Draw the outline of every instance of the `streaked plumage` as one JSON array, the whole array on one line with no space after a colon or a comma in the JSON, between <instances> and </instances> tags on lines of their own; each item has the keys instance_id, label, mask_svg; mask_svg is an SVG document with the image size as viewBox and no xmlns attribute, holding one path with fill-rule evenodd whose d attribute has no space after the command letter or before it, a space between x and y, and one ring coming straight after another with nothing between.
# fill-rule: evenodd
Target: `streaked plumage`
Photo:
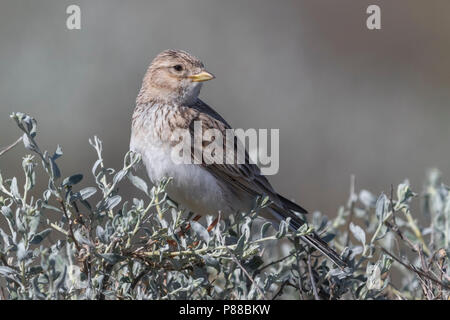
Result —
<instances>
[{"instance_id":1,"label":"streaked plumage","mask_svg":"<svg viewBox=\"0 0 450 320\"><path fill-rule=\"evenodd\" d=\"M212 128L219 130L225 138L225 130L232 128L219 114L198 98L202 82L214 77L205 71L202 62L184 51L167 50L159 54L152 62L144 78L142 86L136 101L136 106L133 116L130 149L141 154L150 180L155 184L164 177L172 177L173 181L169 185L167 191L170 197L186 208L200 215L216 215L220 211L222 215L234 214L238 211L250 210L256 196L267 195L272 202L271 206L262 211L261 215L276 225L287 217L291 218L291 228L295 230L304 223L295 212L306 213L305 209L276 193L265 176L261 174L258 166L250 163L247 152L245 156L245 163L220 164L214 163L207 165L204 160L201 164L177 164L172 161L171 154L175 144L171 138L175 129L188 129L193 136L193 121L200 121L204 130ZM316 235L308 235L302 239L323 253L340 266L345 265L337 254ZM203 140L203 146L213 142ZM195 153L193 148L191 155L195 159ZM239 143L236 138L234 148Z\"/></svg>"}]
</instances>

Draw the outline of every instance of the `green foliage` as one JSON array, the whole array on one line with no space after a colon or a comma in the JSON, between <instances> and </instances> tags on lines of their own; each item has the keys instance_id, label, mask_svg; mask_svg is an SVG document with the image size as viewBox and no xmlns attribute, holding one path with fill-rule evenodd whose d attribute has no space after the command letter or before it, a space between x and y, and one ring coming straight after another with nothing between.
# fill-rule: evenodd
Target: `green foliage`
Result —
<instances>
[{"instance_id":1,"label":"green foliage","mask_svg":"<svg viewBox=\"0 0 450 320\"><path fill-rule=\"evenodd\" d=\"M395 197L392 189L390 196L381 194L378 198L366 190L356 193L352 182L349 201L345 207L341 207L335 219L330 220L318 213L313 214L311 225L305 225L294 234L289 232L283 222L277 231L268 223L258 218L258 211L269 204L267 199L256 199L253 211L220 218L217 226L208 231L202 223L194 222L165 195L165 188L172 182L168 178L150 189L144 180L130 172L140 160L139 155L128 152L125 156L123 166L119 171L105 166L102 156L102 142L96 137L90 142L98 157L91 170L96 186L82 186L83 178L81 174L64 177L57 163L63 154L59 145L53 154L41 151L36 141L36 120L24 114L16 113L11 116L24 133L22 140L26 148L35 154L25 156L22 163L25 184L20 188L18 177L6 178L0 174L0 266L0 294L3 299L449 299L450 274L448 261L450 234L450 203L449 188L440 182L440 173L431 171L421 198L421 214L413 214L411 204L420 197L411 191L408 181L398 185ZM343 271L298 240L299 236L310 233L313 229L335 248L349 264ZM35 177L40 164L48 177L47 188L39 199L30 195L38 182ZM136 194L146 194L144 199L123 199L118 189L121 183L132 183L136 188ZM430 222L425 228L417 220ZM208 225L213 221L208 217Z\"/></svg>"}]
</instances>

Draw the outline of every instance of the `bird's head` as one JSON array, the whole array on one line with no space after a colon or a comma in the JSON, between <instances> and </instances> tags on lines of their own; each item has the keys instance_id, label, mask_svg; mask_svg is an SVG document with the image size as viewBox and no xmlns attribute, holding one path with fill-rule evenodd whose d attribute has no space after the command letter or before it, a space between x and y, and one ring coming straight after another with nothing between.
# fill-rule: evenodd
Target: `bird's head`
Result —
<instances>
[{"instance_id":1,"label":"bird's head","mask_svg":"<svg viewBox=\"0 0 450 320\"><path fill-rule=\"evenodd\" d=\"M152 62L144 78L141 91L138 97L138 103L146 103L150 101L163 101L167 103L188 103L196 99L200 91L203 82L215 78L212 74L206 71L202 62L197 58L184 51L178 50L166 50L157 55Z\"/></svg>"}]
</instances>

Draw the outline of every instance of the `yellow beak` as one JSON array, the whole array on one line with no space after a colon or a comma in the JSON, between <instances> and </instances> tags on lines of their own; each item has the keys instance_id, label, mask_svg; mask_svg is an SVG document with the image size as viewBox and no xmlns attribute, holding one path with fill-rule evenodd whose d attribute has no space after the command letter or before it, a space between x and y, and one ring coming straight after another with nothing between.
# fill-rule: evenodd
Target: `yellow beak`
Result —
<instances>
[{"instance_id":1,"label":"yellow beak","mask_svg":"<svg viewBox=\"0 0 450 320\"><path fill-rule=\"evenodd\" d=\"M210 80L215 78L216 77L212 74L206 71L203 71L199 73L194 75L188 76L193 82L201 82Z\"/></svg>"}]
</instances>

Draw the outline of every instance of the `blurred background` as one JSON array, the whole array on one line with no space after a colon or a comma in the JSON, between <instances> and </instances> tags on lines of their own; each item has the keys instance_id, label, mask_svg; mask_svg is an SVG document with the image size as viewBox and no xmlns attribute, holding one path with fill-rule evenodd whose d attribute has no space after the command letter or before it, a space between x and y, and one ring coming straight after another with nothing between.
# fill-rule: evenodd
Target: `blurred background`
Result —
<instances>
[{"instance_id":1,"label":"blurred background","mask_svg":"<svg viewBox=\"0 0 450 320\"><path fill-rule=\"evenodd\" d=\"M20 132L9 116L14 111L26 112L38 120L38 140L42 149L53 151L59 143L65 154L59 161L64 176L81 172L88 176L96 156L87 139L97 134L104 142L104 157L108 166L119 168L128 149L131 117L143 75L152 58L161 51L170 48L186 50L201 58L207 67L218 78L205 84L200 97L218 111L234 128L280 128L280 171L269 179L279 192L295 200L311 211L319 210L333 216L339 205L347 203L350 174L356 174L356 189L365 188L379 194L409 177L415 191L420 191L426 170L432 167L440 168L448 182L450 167L450 1L403 0L391 1L342 0L264 1L258 0L213 1L209 0L120 1L106 0L72 1L50 0L2 0L0 4L0 148L16 140ZM5 178L21 174L20 157L28 153L21 145L0 158L0 168ZM381 30L371 31L366 28L366 9L371 3L381 6ZM81 7L81 30L66 30L66 7L74 3ZM126 182L121 187L132 193L135 189Z\"/></svg>"}]
</instances>

